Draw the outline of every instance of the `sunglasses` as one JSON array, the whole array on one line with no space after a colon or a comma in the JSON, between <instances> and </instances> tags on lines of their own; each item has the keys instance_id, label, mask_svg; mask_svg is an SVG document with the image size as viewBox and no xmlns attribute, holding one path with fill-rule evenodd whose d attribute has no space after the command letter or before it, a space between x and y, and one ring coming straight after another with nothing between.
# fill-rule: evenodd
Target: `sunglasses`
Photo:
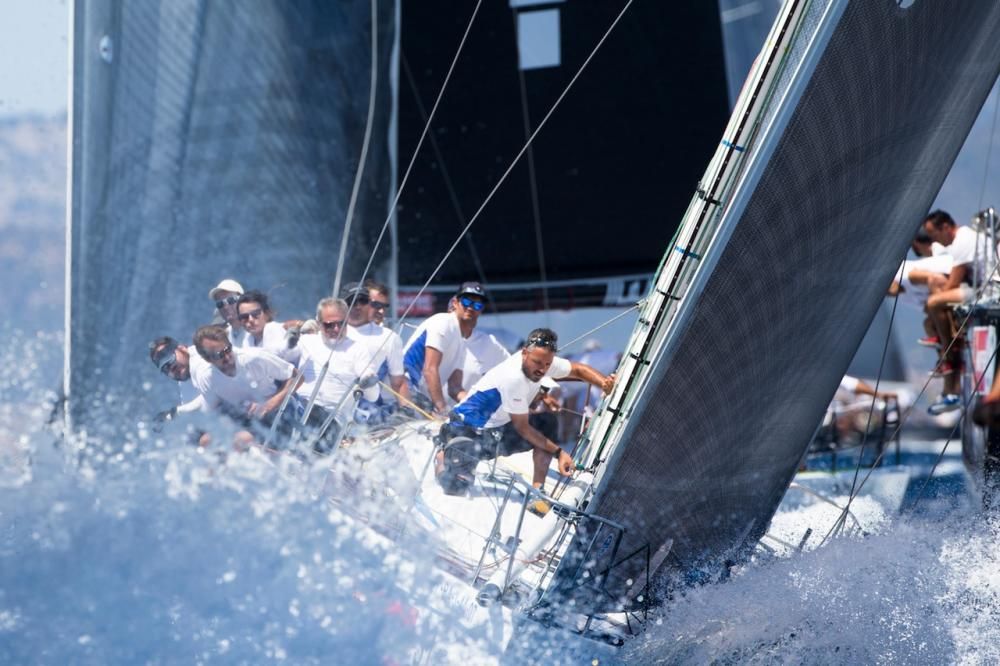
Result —
<instances>
[{"instance_id":1,"label":"sunglasses","mask_svg":"<svg viewBox=\"0 0 1000 666\"><path fill-rule=\"evenodd\" d=\"M377 310L383 310L389 307L389 303L377 301L370 301L369 304L371 307Z\"/></svg>"},{"instance_id":2,"label":"sunglasses","mask_svg":"<svg viewBox=\"0 0 1000 666\"><path fill-rule=\"evenodd\" d=\"M557 340L551 336L545 335L537 335L529 338L524 346L529 347L547 348L554 352L558 350L556 345Z\"/></svg>"},{"instance_id":3,"label":"sunglasses","mask_svg":"<svg viewBox=\"0 0 1000 666\"><path fill-rule=\"evenodd\" d=\"M476 311L479 312L483 310L485 306L485 302L478 300L474 300L467 297L462 297L458 300L465 309L471 308Z\"/></svg>"},{"instance_id":4,"label":"sunglasses","mask_svg":"<svg viewBox=\"0 0 1000 666\"><path fill-rule=\"evenodd\" d=\"M337 328L342 328L346 320L335 320L337 321L320 322L325 329L330 330Z\"/></svg>"},{"instance_id":5,"label":"sunglasses","mask_svg":"<svg viewBox=\"0 0 1000 666\"><path fill-rule=\"evenodd\" d=\"M168 353L163 354L156 359L156 364L160 372L167 376L171 375L177 360L175 351L171 351Z\"/></svg>"},{"instance_id":6,"label":"sunglasses","mask_svg":"<svg viewBox=\"0 0 1000 666\"><path fill-rule=\"evenodd\" d=\"M221 309L227 305L232 305L237 303L239 299L239 296L232 295L220 300L216 300L215 303L218 309Z\"/></svg>"},{"instance_id":7,"label":"sunglasses","mask_svg":"<svg viewBox=\"0 0 1000 666\"><path fill-rule=\"evenodd\" d=\"M209 361L216 361L221 360L227 356L232 352L232 346L231 344L218 351L213 352L211 351L205 351L205 355Z\"/></svg>"},{"instance_id":8,"label":"sunglasses","mask_svg":"<svg viewBox=\"0 0 1000 666\"><path fill-rule=\"evenodd\" d=\"M239 314L238 317L240 321L247 321L252 318L257 318L262 316L263 312L262 308L259 307L251 311Z\"/></svg>"}]
</instances>

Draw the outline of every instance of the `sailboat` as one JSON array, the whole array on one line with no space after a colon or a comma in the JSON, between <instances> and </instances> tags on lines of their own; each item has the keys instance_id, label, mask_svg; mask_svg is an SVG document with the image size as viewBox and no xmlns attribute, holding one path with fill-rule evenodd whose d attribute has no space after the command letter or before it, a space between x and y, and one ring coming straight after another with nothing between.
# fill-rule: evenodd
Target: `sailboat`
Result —
<instances>
[{"instance_id":1,"label":"sailboat","mask_svg":"<svg viewBox=\"0 0 1000 666\"><path fill-rule=\"evenodd\" d=\"M376 444L403 453L411 472L403 496L414 528L432 535L457 577L469 585L483 607L515 608L538 623L617 640L669 584L714 580L751 553L775 511L912 235L948 170L1000 69L1000 7L967 4L788 0L779 14L717 148L648 290L611 395L603 402L574 452L580 471L549 497L554 507L543 519L525 512L533 492L516 470L481 464L475 496L451 499L438 490L430 470L436 425L422 419L379 434ZM91 133L75 131L70 325L67 379L69 399L88 407L84 373L105 350L92 348L101 324L86 309L89 293L114 293L99 268L122 252L152 255L164 248L156 227L195 217L204 233L180 238L179 258L220 247L242 232L237 206L181 208L161 218L156 199L137 203L158 213L139 219L153 231L137 246L93 244L95 224L116 230L129 217L107 203L127 201L151 182L128 173L126 158L147 153L164 158L142 174L162 178L154 191L172 202L171 193L209 188L195 176L224 166L222 182L241 192L248 186L249 173L231 160L228 123L250 125L265 143L269 126L233 105L212 109L211 67L179 77L166 64L145 92L209 96L199 115L161 117L157 106L135 110L158 131L143 145L110 141L103 155L91 142L128 129L128 116L114 122L85 111L73 114L74 129L109 122ZM92 25L76 48L109 72L87 70L73 103L119 92L115 78L128 63L128 49ZM202 37L221 32L220 4L205 4L195 14L168 7L160 10L187 30L155 33L194 61ZM144 26L148 11L124 4L107 16L87 13L93 23ZM192 125L223 132L202 156L185 152ZM125 305L141 303L155 272L152 268L123 286ZM270 186L306 193L315 187L275 168ZM298 102L277 95L270 118L297 117ZM322 150L284 135L274 154ZM163 285L163 303L181 301L188 278ZM148 331L129 316L122 342ZM304 194L302 214L322 217L327 211L310 208L315 199ZM308 19L274 15L308 34ZM109 164L93 184L87 167L100 160ZM263 261L270 269L288 257L280 249ZM263 67L293 67L289 61L260 59ZM253 203L266 212L274 202L264 195ZM237 54L256 62L257 49L245 48ZM261 226L252 233L297 233ZM306 230L303 245L320 242ZM234 25L253 34L251 21ZM241 4L225 7L241 16Z\"/></svg>"}]
</instances>

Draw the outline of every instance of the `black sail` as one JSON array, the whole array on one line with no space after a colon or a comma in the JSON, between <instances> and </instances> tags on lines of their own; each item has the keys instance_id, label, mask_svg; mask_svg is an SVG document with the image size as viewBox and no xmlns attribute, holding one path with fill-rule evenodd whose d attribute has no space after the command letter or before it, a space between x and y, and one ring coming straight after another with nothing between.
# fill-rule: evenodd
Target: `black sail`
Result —
<instances>
[{"instance_id":1,"label":"black sail","mask_svg":"<svg viewBox=\"0 0 1000 666\"><path fill-rule=\"evenodd\" d=\"M647 552L652 569L692 579L746 553L764 532L797 467L814 430L883 296L915 229L935 197L1000 70L1000 4L918 1L907 7L887 1L811 3L804 33L816 26L829 40L812 63L806 63L784 106L771 119L777 134L762 150L761 162L745 173L746 194L726 203L719 242L696 281L701 296L682 311L672 335L653 362L644 393L624 416L629 421L607 463L589 510L627 528L613 562L640 553L610 571L608 590L630 589L633 603L643 588ZM573 553L564 558L555 589L579 589L582 567L592 579L610 565L612 541L576 540Z\"/></svg>"}]
</instances>

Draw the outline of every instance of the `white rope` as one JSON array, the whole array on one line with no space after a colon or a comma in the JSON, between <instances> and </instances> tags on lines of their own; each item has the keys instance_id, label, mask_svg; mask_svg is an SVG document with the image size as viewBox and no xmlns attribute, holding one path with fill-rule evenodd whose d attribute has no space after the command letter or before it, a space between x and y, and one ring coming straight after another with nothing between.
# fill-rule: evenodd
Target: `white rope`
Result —
<instances>
[{"instance_id":1,"label":"white rope","mask_svg":"<svg viewBox=\"0 0 1000 666\"><path fill-rule=\"evenodd\" d=\"M364 171L371 138L376 99L378 80L378 29L377 0L371 0L372 19L371 24L371 67L369 105L365 131L360 159L353 186L348 208L341 242L332 293L336 296L340 290L349 236L361 182Z\"/></svg>"}]
</instances>

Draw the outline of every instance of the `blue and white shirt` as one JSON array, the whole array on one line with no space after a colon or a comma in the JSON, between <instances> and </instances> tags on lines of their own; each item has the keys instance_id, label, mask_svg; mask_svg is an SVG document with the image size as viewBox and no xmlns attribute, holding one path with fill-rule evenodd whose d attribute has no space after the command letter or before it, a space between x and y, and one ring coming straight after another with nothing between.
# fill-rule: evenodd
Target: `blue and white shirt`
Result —
<instances>
[{"instance_id":1,"label":"blue and white shirt","mask_svg":"<svg viewBox=\"0 0 1000 666\"><path fill-rule=\"evenodd\" d=\"M430 317L419 326L407 342L403 355L403 365L411 386L418 389L423 385L423 370L426 347L435 348L443 354L439 368L442 387L446 387L449 378L455 369L461 370L466 355L466 340L462 335L457 317L454 313L439 313Z\"/></svg>"},{"instance_id":2,"label":"blue and white shirt","mask_svg":"<svg viewBox=\"0 0 1000 666\"><path fill-rule=\"evenodd\" d=\"M530 405L544 379L537 382L530 380L522 370L522 354L515 353L485 374L476 384L470 393L452 412L462 424L476 428L495 428L510 422L510 414L528 414ZM572 365L569 360L556 356L544 377L555 379L566 377L571 373Z\"/></svg>"}]
</instances>

